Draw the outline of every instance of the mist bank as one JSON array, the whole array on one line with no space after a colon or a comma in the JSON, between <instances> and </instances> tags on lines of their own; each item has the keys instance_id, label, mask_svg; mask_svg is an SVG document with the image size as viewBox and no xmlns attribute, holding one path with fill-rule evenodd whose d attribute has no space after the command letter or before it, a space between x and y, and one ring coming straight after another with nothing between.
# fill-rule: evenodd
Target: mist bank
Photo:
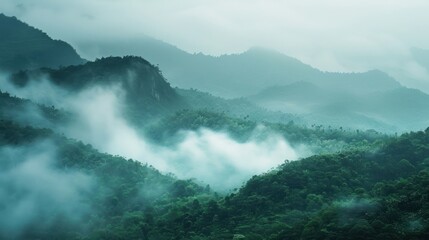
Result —
<instances>
[{"instance_id":1,"label":"mist bank","mask_svg":"<svg viewBox=\"0 0 429 240\"><path fill-rule=\"evenodd\" d=\"M67 238L78 239L84 237L100 239L113 235L137 240L143 236L159 239L170 239L179 235L182 240L195 236L219 238L225 237L230 238L237 235L263 237L267 232L279 239L301 235L312 236L320 234L319 227L309 230L304 226L315 221L332 231L322 233L326 236L357 234L354 229L368 229L378 236L417 236L422 238L427 235L427 222L424 217L428 209L424 190L429 178L427 152L429 130L410 133L385 141L382 148L315 156L298 161L286 162L272 171L251 178L237 191L219 198L217 194L211 194L209 189L197 185L189 181L177 180L141 163L115 156L99 153L89 145L65 138L50 131L21 126L1 120L0 125L0 137L2 173L6 173L7 179L0 178L0 184L5 183L6 187L0 191L10 193L1 202L12 209L16 208L14 202L4 201L12 198L18 200L26 197L26 192L45 193L41 199L64 199L60 196L51 196L57 191L45 191L47 185L53 190L52 185L61 184L59 191L69 192L73 186L61 185L64 181L49 177L50 182L40 187L37 180L46 180L41 176L34 179L27 169L48 169L48 176L68 175L73 176L70 181L78 180L82 174L90 180L77 185L79 190L72 195L85 205L73 209L73 213L84 213L85 220L74 226L73 214L68 216L66 211L59 211L62 220L50 225L48 220L59 213L50 209L44 219L24 218L24 225L19 222L7 222L7 226L20 231L16 236L0 229L5 238ZM267 223L267 217L285 221L278 224ZM44 209L43 202L37 202L36 206L38 210ZM34 182L20 181L15 175ZM27 191L18 191L29 187L35 188ZM9 220L0 215L1 222ZM226 226L234 230L225 232ZM9 182L9 177L18 183ZM32 162L32 158L43 159ZM86 206L91 206L88 214ZM45 146L45 139L50 139Z\"/></svg>"},{"instance_id":2,"label":"mist bank","mask_svg":"<svg viewBox=\"0 0 429 240\"><path fill-rule=\"evenodd\" d=\"M35 81L24 87L17 87L11 84L4 84L3 88L18 96L28 98L36 102L58 106L72 114L74 120L62 125L55 126L54 130L63 133L69 137L81 140L92 145L103 152L134 159L153 166L166 173L170 172L182 179L194 178L202 184L208 184L217 191L225 191L241 186L249 177L269 170L288 160L296 160L311 153L303 145L298 149L293 148L282 136L274 134L266 134L261 137L263 129L257 128L250 138L244 142L240 142L229 136L227 132L217 132L207 129L198 129L194 131L183 131L176 134L181 136L170 136L178 141L168 146L157 144L147 139L141 131L127 121L123 114L126 110L124 90L118 85L99 86L89 87L79 91L68 91L45 80Z\"/></svg>"},{"instance_id":3,"label":"mist bank","mask_svg":"<svg viewBox=\"0 0 429 240\"><path fill-rule=\"evenodd\" d=\"M237 141L224 132L217 132L206 129L200 129L196 131L184 131L179 133L179 141L168 146L156 145L147 140L144 136L124 119L120 101L116 96L121 96L109 89L99 89L95 88L83 92L71 101L72 110L76 115L78 120L67 127L64 131L69 136L91 144L101 151L126 157L145 162L164 172L170 172L182 179L194 178L204 184L208 184L217 191L223 191L238 187L253 175L267 171L288 159L295 160L299 158L299 153L288 144L286 140L279 136L273 135L263 139L251 139L243 143ZM170 137L174 139L175 135Z\"/></svg>"},{"instance_id":4,"label":"mist bank","mask_svg":"<svg viewBox=\"0 0 429 240\"><path fill-rule=\"evenodd\" d=\"M94 188L94 179L81 171L61 169L57 168L58 160L55 144L47 139L38 143L23 144L19 146L5 145L0 145L0 206L0 236L4 239L19 239L32 238L33 234L55 228L59 231L64 231L64 235L69 230L68 226L78 226L91 211L91 206L85 199Z\"/></svg>"},{"instance_id":5,"label":"mist bank","mask_svg":"<svg viewBox=\"0 0 429 240\"><path fill-rule=\"evenodd\" d=\"M150 215L149 211L155 211L162 215L178 202L194 200L196 196L202 197L201 203L205 203L204 198L213 198L213 193L209 187L201 187L191 180L180 180L170 175L164 175L154 168L139 162L117 156L100 153L88 144L67 138L50 130L18 125L10 121L0 120L0 174L0 193L1 198L0 219L0 238L5 239L32 239L36 238L49 239L79 239L83 237L100 238L114 230L105 227L116 223L123 224L118 219L127 219L132 218L129 213L144 213L145 217ZM143 231L139 231L140 237Z\"/></svg>"}]
</instances>

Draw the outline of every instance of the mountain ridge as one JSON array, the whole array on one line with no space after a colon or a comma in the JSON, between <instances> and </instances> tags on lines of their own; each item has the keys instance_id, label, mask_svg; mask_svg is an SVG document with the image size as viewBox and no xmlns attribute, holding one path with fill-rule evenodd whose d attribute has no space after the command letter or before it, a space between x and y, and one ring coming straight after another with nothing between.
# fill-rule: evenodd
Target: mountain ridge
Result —
<instances>
[{"instance_id":1,"label":"mountain ridge","mask_svg":"<svg viewBox=\"0 0 429 240\"><path fill-rule=\"evenodd\" d=\"M369 128L390 132L416 130L426 127L429 123L429 96L423 92L416 89L401 87L380 91L376 91L368 93L357 91L353 93L333 90L330 88L324 88L308 82L296 82L291 84L267 88L256 94L247 98L250 102L273 111L277 111L294 113L301 117L308 122L342 126L362 129L365 124ZM344 121L339 120L344 117Z\"/></svg>"},{"instance_id":2,"label":"mountain ridge","mask_svg":"<svg viewBox=\"0 0 429 240\"><path fill-rule=\"evenodd\" d=\"M242 53L213 56L188 53L172 45L149 37L140 39L103 43L89 42L78 45L82 52L88 52L95 56L123 55L131 54L142 56L155 64L159 65L167 79L175 86L186 89L193 88L219 96L229 98L242 97L254 94L267 87L286 84L298 81L308 81L320 85L333 87L343 90L360 90L370 92L376 90L400 87L399 83L388 75L378 70L373 70L362 73L337 73L323 72L304 63L297 59L269 49L258 47L254 47ZM244 78L245 84L241 83Z\"/></svg>"},{"instance_id":3,"label":"mountain ridge","mask_svg":"<svg viewBox=\"0 0 429 240\"><path fill-rule=\"evenodd\" d=\"M136 115L136 119L140 116L152 116L178 108L186 104L170 85L162 75L158 67L153 65L141 57L129 56L125 57L110 57L98 59L93 62L88 62L84 64L65 67L57 69L41 68L42 69L21 71L10 76L11 82L20 87L24 87L30 83L44 80L45 79L57 86L73 91L81 91L96 86L116 87L119 83L120 88L125 92L125 100L127 104Z\"/></svg>"},{"instance_id":4,"label":"mountain ridge","mask_svg":"<svg viewBox=\"0 0 429 240\"><path fill-rule=\"evenodd\" d=\"M49 67L56 68L62 66L72 65L84 63L86 61L79 56L74 48L66 42L59 40L55 40L49 37L46 33L23 22L14 17L9 17L1 13L0 14L0 70L11 72L27 69L34 69L42 67Z\"/></svg>"}]
</instances>

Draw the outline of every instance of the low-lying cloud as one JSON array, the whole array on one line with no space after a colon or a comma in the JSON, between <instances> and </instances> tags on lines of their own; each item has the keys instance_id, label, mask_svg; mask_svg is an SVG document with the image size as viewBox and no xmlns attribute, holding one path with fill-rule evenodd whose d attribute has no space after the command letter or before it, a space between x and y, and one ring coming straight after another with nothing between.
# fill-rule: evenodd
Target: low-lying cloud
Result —
<instances>
[{"instance_id":1,"label":"low-lying cloud","mask_svg":"<svg viewBox=\"0 0 429 240\"><path fill-rule=\"evenodd\" d=\"M54 166L57 162L54 143L45 142L27 145L18 147L14 146L0 146L0 238L5 239L25 238L30 237L21 235L33 231L38 231L52 227L59 220L75 224L79 224L85 214L91 209L83 199L82 196L90 191L92 184L92 178L79 172L60 170Z\"/></svg>"},{"instance_id":2,"label":"low-lying cloud","mask_svg":"<svg viewBox=\"0 0 429 240\"><path fill-rule=\"evenodd\" d=\"M218 132L208 129L201 129L197 131L183 131L178 133L181 140L170 146L159 145L147 140L142 134L125 120L122 113L124 106L121 101L124 94L119 86L111 87L94 87L75 94L66 93L61 99L52 98L47 104L58 104L74 114L74 120L70 125L57 127L57 131L63 132L67 136L81 140L92 145L101 151L134 159L151 165L164 172L170 172L181 178L194 178L204 184L210 184L214 189L222 191L238 187L253 175L265 172L277 166L287 160L295 160L299 158L306 152L304 147L298 150L291 147L285 139L275 134L259 134L267 130L262 127L255 129L254 137L245 142L236 141L225 132ZM38 102L44 100L44 94L34 95L26 94L40 87L33 85L31 87L21 89L17 92ZM45 91L57 91L55 86L48 86ZM40 84L45 85L47 81L40 81ZM51 93L46 93L47 96L55 96ZM14 91L13 87L8 90Z\"/></svg>"},{"instance_id":3,"label":"low-lying cloud","mask_svg":"<svg viewBox=\"0 0 429 240\"><path fill-rule=\"evenodd\" d=\"M217 132L207 129L201 129L197 131L183 131L179 133L182 140L171 146L156 145L147 140L122 117L120 101L116 96L121 96L121 90L117 88L113 90L97 87L81 92L70 104L72 111L78 115L77 121L66 129L67 135L90 143L101 151L119 155L147 163L164 172L172 172L180 178L193 178L208 184L217 190L226 190L239 186L253 175L264 172L282 163L286 160L297 160L301 155L288 144L286 140L279 136L273 134L261 139L252 138L246 142L242 143L232 139L226 132ZM255 136L260 130L255 130Z\"/></svg>"}]
</instances>

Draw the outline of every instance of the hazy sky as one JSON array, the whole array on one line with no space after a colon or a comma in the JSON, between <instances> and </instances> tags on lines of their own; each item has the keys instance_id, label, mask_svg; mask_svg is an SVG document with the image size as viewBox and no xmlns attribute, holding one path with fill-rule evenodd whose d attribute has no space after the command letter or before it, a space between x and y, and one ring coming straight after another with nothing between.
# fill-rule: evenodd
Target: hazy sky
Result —
<instances>
[{"instance_id":1,"label":"hazy sky","mask_svg":"<svg viewBox=\"0 0 429 240\"><path fill-rule=\"evenodd\" d=\"M201 52L214 55L243 51L252 46L265 46L286 53L323 70L348 71L361 71L374 68L409 71L421 79L429 75L413 62L408 49L414 47L429 49L429 2L425 0L293 0L184 0L177 1L165 0L75 0L71 1L49 0L1 0L0 9L8 15L14 15L45 31L52 36L76 44L89 39L94 40L137 37L146 34L173 44L189 52ZM423 84L417 82L413 85Z\"/></svg>"}]
</instances>

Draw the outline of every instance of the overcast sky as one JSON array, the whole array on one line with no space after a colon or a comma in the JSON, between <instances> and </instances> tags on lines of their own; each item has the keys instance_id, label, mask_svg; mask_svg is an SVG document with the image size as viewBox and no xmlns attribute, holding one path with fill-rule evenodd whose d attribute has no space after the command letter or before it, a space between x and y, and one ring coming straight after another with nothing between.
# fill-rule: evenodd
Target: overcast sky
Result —
<instances>
[{"instance_id":1,"label":"overcast sky","mask_svg":"<svg viewBox=\"0 0 429 240\"><path fill-rule=\"evenodd\" d=\"M323 70L340 71L362 71L375 68L394 70L400 68L405 71L409 71L421 80L429 75L409 57L409 47L429 49L429 1L423 0L287 0L164 0L31 0L0 0L0 10L9 15L13 15L45 31L52 37L62 39L75 45L88 40L95 40L137 37L146 34L165 41L189 52L201 52L213 55L241 52L253 46L260 46L272 48L299 59ZM416 85L429 88L429 84L422 82L410 83Z\"/></svg>"}]
</instances>

